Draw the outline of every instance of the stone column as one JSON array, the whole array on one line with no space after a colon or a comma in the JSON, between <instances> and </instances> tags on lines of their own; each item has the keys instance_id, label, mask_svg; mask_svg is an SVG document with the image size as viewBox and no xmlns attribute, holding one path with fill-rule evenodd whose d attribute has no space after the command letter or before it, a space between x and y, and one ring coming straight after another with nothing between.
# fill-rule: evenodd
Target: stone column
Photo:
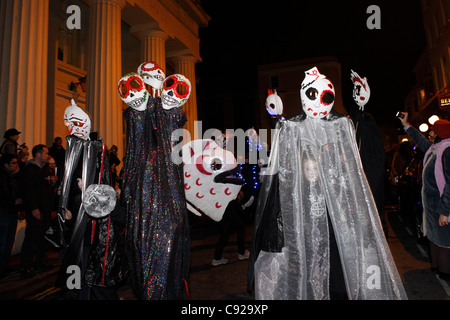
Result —
<instances>
[{"instance_id":1,"label":"stone column","mask_svg":"<svg viewBox=\"0 0 450 320\"><path fill-rule=\"evenodd\" d=\"M182 107L185 114L188 120L185 127L190 133L192 140L199 138L202 133L198 133L198 126L195 125L195 121L198 121L197 114L197 106L196 87L195 64L198 60L197 58L191 55L181 55L173 58L175 65L175 73L182 74L188 78L191 83L191 93L189 99L186 104Z\"/></svg>"},{"instance_id":2,"label":"stone column","mask_svg":"<svg viewBox=\"0 0 450 320\"><path fill-rule=\"evenodd\" d=\"M5 130L14 127L22 132L19 143L25 142L31 149L35 144L46 143L47 103L47 77L49 6L49 0L2 0L0 4L0 57L0 81L1 85L0 90L0 137L2 138Z\"/></svg>"},{"instance_id":3,"label":"stone column","mask_svg":"<svg viewBox=\"0 0 450 320\"><path fill-rule=\"evenodd\" d=\"M152 61L157 63L166 74L166 60L165 43L168 39L168 35L164 32L158 29L156 29L151 25L149 26L139 26L130 28L130 33L134 34L141 42L141 62L148 62Z\"/></svg>"},{"instance_id":4,"label":"stone column","mask_svg":"<svg viewBox=\"0 0 450 320\"><path fill-rule=\"evenodd\" d=\"M118 82L122 75L121 46L121 10L126 4L126 0L91 0L90 5L89 55L87 75L87 110L91 116L92 130L98 132L100 137L109 149L113 145L118 146L120 159L124 153L124 139L122 115L122 101L118 95L117 86Z\"/></svg>"}]
</instances>

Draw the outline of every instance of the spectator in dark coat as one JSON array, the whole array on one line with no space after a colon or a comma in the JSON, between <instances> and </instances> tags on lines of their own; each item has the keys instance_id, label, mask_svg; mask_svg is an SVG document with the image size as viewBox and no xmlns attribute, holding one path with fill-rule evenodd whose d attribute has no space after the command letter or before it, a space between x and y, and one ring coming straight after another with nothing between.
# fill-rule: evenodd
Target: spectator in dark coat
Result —
<instances>
[{"instance_id":1,"label":"spectator in dark coat","mask_svg":"<svg viewBox=\"0 0 450 320\"><path fill-rule=\"evenodd\" d=\"M7 153L0 158L0 279L7 275L7 266L11 255L11 251L14 243L17 225L18 214L22 207L22 202L17 175L19 171L18 161L16 156Z\"/></svg>"},{"instance_id":2,"label":"spectator in dark coat","mask_svg":"<svg viewBox=\"0 0 450 320\"><path fill-rule=\"evenodd\" d=\"M25 236L21 252L21 266L23 267L22 278L29 278L34 276L34 272L44 271L48 269L44 262L47 244L44 236L49 224L50 218L49 204L50 198L48 194L48 190L45 186L46 181L43 175L43 168L48 159L48 149L45 145L39 144L32 149L32 153L33 159L27 163L20 177L20 184L24 194L24 202L26 213L26 224ZM34 264L34 271L30 267ZM33 264L33 256L36 259Z\"/></svg>"},{"instance_id":3,"label":"spectator in dark coat","mask_svg":"<svg viewBox=\"0 0 450 320\"><path fill-rule=\"evenodd\" d=\"M0 153L3 154L12 154L17 156L18 148L18 141L20 137L21 132L20 132L14 128L13 128L6 130L6 131L4 135L5 140L4 141L0 148Z\"/></svg>"},{"instance_id":4,"label":"spectator in dark coat","mask_svg":"<svg viewBox=\"0 0 450 320\"><path fill-rule=\"evenodd\" d=\"M57 174L61 180L62 176L62 174L64 170L65 158L65 150L62 145L62 141L63 142L61 137L55 137L54 140L53 144L49 149L49 154L55 161L57 170Z\"/></svg>"}]
</instances>

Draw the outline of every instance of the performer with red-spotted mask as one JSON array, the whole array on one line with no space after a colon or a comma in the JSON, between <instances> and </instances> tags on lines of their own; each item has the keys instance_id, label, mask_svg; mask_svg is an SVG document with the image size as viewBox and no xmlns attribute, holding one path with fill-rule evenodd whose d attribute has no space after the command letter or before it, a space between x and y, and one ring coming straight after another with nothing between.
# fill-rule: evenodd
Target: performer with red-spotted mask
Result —
<instances>
[{"instance_id":1,"label":"performer with red-spotted mask","mask_svg":"<svg viewBox=\"0 0 450 320\"><path fill-rule=\"evenodd\" d=\"M386 242L378 215L376 205L362 167L355 139L355 131L350 119L337 113L332 109L335 98L334 85L315 67L306 71L300 90L303 113L293 118L280 120L276 125L277 132L273 141L269 163L258 200L251 260L254 264L255 299L322 300L334 299L333 291L344 291L337 299L407 299L405 291Z\"/></svg>"},{"instance_id":2,"label":"performer with red-spotted mask","mask_svg":"<svg viewBox=\"0 0 450 320\"><path fill-rule=\"evenodd\" d=\"M127 127L126 132L126 153L121 197L121 201L127 210L126 245L128 264L132 286L139 299L155 299L159 300L188 298L188 278L190 258L190 247L188 219L184 189L182 165L174 163L171 157L173 145L179 141L172 141L172 133L183 126L187 120L184 113L180 107L188 100L191 89L189 80L181 74L175 74L168 77L160 84L158 80L162 72L145 72L156 63L142 63L143 68L139 69L143 77L136 73L131 73L121 78L118 84L119 95L129 107L123 112ZM155 97L150 94L146 85L151 86L153 94L162 87L161 97Z\"/></svg>"}]
</instances>

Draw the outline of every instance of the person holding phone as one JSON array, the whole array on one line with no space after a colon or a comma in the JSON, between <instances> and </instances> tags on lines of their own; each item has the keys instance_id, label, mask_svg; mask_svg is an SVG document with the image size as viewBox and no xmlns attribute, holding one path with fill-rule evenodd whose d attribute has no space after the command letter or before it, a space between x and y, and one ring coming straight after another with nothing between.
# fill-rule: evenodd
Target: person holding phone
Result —
<instances>
[{"instance_id":1,"label":"person holding phone","mask_svg":"<svg viewBox=\"0 0 450 320\"><path fill-rule=\"evenodd\" d=\"M422 174L423 180L422 189L423 223L422 227L424 235L429 239L432 269L436 270L441 278L448 280L450 279L450 228L449 224L450 204L450 147L450 122L446 120L441 119L435 122L431 128L428 139L421 133L410 125L408 121L408 113L404 112L400 112L396 114L404 127L405 131L413 140L417 145L419 149L425 153Z\"/></svg>"}]
</instances>

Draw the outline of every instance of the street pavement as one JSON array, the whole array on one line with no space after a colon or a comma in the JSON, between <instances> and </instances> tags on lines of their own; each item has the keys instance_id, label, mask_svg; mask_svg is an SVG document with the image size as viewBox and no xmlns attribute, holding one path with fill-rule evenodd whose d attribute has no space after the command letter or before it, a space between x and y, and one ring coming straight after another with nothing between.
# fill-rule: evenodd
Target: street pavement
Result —
<instances>
[{"instance_id":1,"label":"street pavement","mask_svg":"<svg viewBox=\"0 0 450 320\"><path fill-rule=\"evenodd\" d=\"M239 261L237 255L236 234L231 235L224 252L223 257L229 259L228 264L215 267L211 265L216 241L219 236L219 224L207 218L200 218L191 216L191 263L189 285L190 300L253 300L253 296L247 291L247 282L248 260ZM385 213L387 223L385 231L388 244L410 300L450 300L450 282L441 279L431 269L428 250L428 244L426 239L417 238L413 229L395 207L387 207ZM9 265L11 271L6 278L0 279L0 300L77 300L77 290L62 289L53 287L59 268L59 254L57 250L50 248L47 253L48 262L53 266L50 270L37 274L34 278L22 280L19 273L19 256L13 256ZM117 290L121 300L138 300L126 282ZM246 230L246 245L250 246L252 227L249 223Z\"/></svg>"}]
</instances>

